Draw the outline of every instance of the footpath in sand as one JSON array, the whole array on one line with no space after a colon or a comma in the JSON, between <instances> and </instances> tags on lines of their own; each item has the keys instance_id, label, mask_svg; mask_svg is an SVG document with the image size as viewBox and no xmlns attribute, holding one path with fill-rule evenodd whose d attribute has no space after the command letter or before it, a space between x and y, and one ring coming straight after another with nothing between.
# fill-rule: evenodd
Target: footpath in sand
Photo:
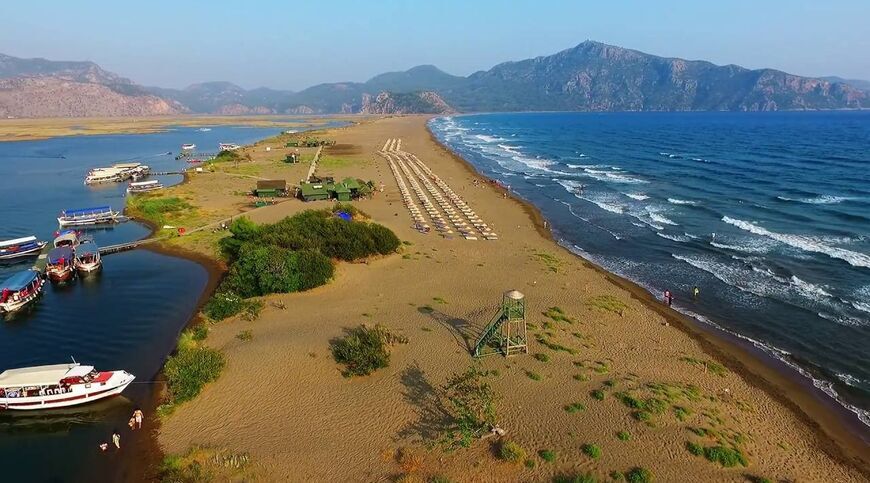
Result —
<instances>
[{"instance_id":1,"label":"footpath in sand","mask_svg":"<svg viewBox=\"0 0 870 483\"><path fill-rule=\"evenodd\" d=\"M782 403L713 360L696 341L602 273L547 239L529 210L477 176L430 137L423 116L381 119L317 134L339 143L325 152L318 174L371 179L386 190L356 205L407 242L401 253L359 264L339 263L333 282L308 292L264 297L265 308L257 320L230 319L213 325L206 343L227 355L227 369L194 400L181 406L162 425L158 441L167 453L182 453L197 445L250 454L256 476L265 481L384 481L412 474L424 481L437 473L456 481L548 481L557 474L592 473L605 482L612 471L624 472L639 466L649 469L658 481L746 481L748 476L794 481L866 481L866 466L839 449ZM494 457L491 439L477 442L469 449L449 453L425 447L442 431L443 414L434 395L447 378L471 365L470 346L497 309L503 292L514 288L526 294L531 354L506 358L491 355L480 362L498 396L498 424L526 450L535 467L505 463ZM330 354L330 341L361 323L378 323L408 338L408 343L394 347L389 367L362 378L344 378ZM247 182L224 176L198 175L175 189L212 218L237 212L245 200L235 194ZM304 176L305 166L283 167L266 160L264 146L279 146L273 139L248 148L253 160L247 169L294 183ZM747 455L749 467L724 468L686 450L687 441L705 446L736 445ZM332 206L330 202L305 203L291 200L248 213L255 222L273 222L304 209ZM625 394L641 399L657 396L669 401L660 411L642 415L626 405ZM421 461L403 468L395 459L397 448L412 448ZM184 236L172 242L194 250L207 251L209 234L187 245ZM600 446L601 456L593 460L580 450L585 443ZM552 306L562 309L564 320L544 315ZM538 455L539 450L552 450L556 457L551 463ZM246 329L254 335L247 342L235 336ZM379 154L390 139L388 150L415 155ZM566 411L575 402L586 410ZM467 205L462 207L450 195L451 191ZM622 430L630 435L625 441L616 436ZM448 190L422 168L429 168Z\"/></svg>"}]
</instances>

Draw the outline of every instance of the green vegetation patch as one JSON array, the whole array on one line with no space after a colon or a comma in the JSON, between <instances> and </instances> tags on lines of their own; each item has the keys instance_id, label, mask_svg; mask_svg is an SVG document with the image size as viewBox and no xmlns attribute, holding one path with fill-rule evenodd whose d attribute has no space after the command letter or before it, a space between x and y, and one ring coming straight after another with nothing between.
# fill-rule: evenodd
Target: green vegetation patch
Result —
<instances>
[{"instance_id":1,"label":"green vegetation patch","mask_svg":"<svg viewBox=\"0 0 870 483\"><path fill-rule=\"evenodd\" d=\"M553 450L547 449L543 449L538 451L539 457L545 461L550 463L555 461L557 456Z\"/></svg>"},{"instance_id":2,"label":"green vegetation patch","mask_svg":"<svg viewBox=\"0 0 870 483\"><path fill-rule=\"evenodd\" d=\"M389 366L390 357L390 347L397 343L406 343L407 339L393 334L379 324L372 327L362 325L353 329L349 329L344 337L333 340L331 344L331 350L335 361L346 366L342 374L346 377L370 375L375 370Z\"/></svg>"},{"instance_id":3,"label":"green vegetation patch","mask_svg":"<svg viewBox=\"0 0 870 483\"><path fill-rule=\"evenodd\" d=\"M684 356L679 358L679 360L690 364L697 367L703 367L705 370L710 372L721 377L726 376L728 372L726 368L720 364L713 361L706 360L702 360L686 356Z\"/></svg>"},{"instance_id":4,"label":"green vegetation patch","mask_svg":"<svg viewBox=\"0 0 870 483\"><path fill-rule=\"evenodd\" d=\"M258 316L263 307L262 302L253 300L247 300L232 292L220 291L215 293L203 307L203 313L209 318L216 321L220 321L238 314L244 314L245 318L253 320Z\"/></svg>"},{"instance_id":5,"label":"green vegetation patch","mask_svg":"<svg viewBox=\"0 0 870 483\"><path fill-rule=\"evenodd\" d=\"M576 321L574 319L566 315L562 308L556 306L548 308L547 312L543 312L543 315L557 322L566 322L572 324Z\"/></svg>"},{"instance_id":6,"label":"green vegetation patch","mask_svg":"<svg viewBox=\"0 0 870 483\"><path fill-rule=\"evenodd\" d=\"M635 467L628 471L625 475L626 480L630 483L651 483L654 479L652 472L642 467Z\"/></svg>"},{"instance_id":7,"label":"green vegetation patch","mask_svg":"<svg viewBox=\"0 0 870 483\"><path fill-rule=\"evenodd\" d=\"M593 459L599 459L602 454L602 450L598 445L594 444L584 444L581 448L581 450L584 454Z\"/></svg>"},{"instance_id":8,"label":"green vegetation patch","mask_svg":"<svg viewBox=\"0 0 870 483\"><path fill-rule=\"evenodd\" d=\"M546 363L550 361L550 359L548 355L543 353L537 353L532 356L538 361Z\"/></svg>"},{"instance_id":9,"label":"green vegetation patch","mask_svg":"<svg viewBox=\"0 0 870 483\"><path fill-rule=\"evenodd\" d=\"M177 197L168 197L149 195L128 196L125 212L128 216L145 219L160 227L168 223L170 219L174 219L179 215L183 213L187 213L195 209L186 201Z\"/></svg>"},{"instance_id":10,"label":"green vegetation patch","mask_svg":"<svg viewBox=\"0 0 870 483\"><path fill-rule=\"evenodd\" d=\"M441 442L447 449L464 448L468 447L496 424L496 394L489 384L484 378L487 374L479 369L477 365L473 365L464 372L459 374L453 374L440 389L440 400L446 401L443 410L448 416L450 422Z\"/></svg>"},{"instance_id":11,"label":"green vegetation patch","mask_svg":"<svg viewBox=\"0 0 870 483\"><path fill-rule=\"evenodd\" d=\"M553 478L553 483L598 483L599 480L593 475L588 473L581 474L580 473L576 474L566 474L558 475Z\"/></svg>"},{"instance_id":12,"label":"green vegetation patch","mask_svg":"<svg viewBox=\"0 0 870 483\"><path fill-rule=\"evenodd\" d=\"M562 260L551 254L546 252L539 252L535 253L535 257L542 262L543 262L547 269L554 273L558 272L563 263Z\"/></svg>"},{"instance_id":13,"label":"green vegetation patch","mask_svg":"<svg viewBox=\"0 0 870 483\"><path fill-rule=\"evenodd\" d=\"M579 402L575 402L564 406L563 409L570 414L581 412L587 410L584 404Z\"/></svg>"},{"instance_id":14,"label":"green vegetation patch","mask_svg":"<svg viewBox=\"0 0 870 483\"><path fill-rule=\"evenodd\" d=\"M616 297L611 295L600 295L592 298L586 302L587 307L603 310L620 315L622 315L629 306Z\"/></svg>"},{"instance_id":15,"label":"green vegetation patch","mask_svg":"<svg viewBox=\"0 0 870 483\"><path fill-rule=\"evenodd\" d=\"M554 351L560 352L564 352L568 353L572 355L576 355L577 351L571 348L551 341L548 337L539 334L535 336L537 342Z\"/></svg>"},{"instance_id":16,"label":"green vegetation patch","mask_svg":"<svg viewBox=\"0 0 870 483\"><path fill-rule=\"evenodd\" d=\"M597 389L590 392L590 396L594 399L600 401L604 400L605 398L605 393L603 390Z\"/></svg>"},{"instance_id":17,"label":"green vegetation patch","mask_svg":"<svg viewBox=\"0 0 870 483\"><path fill-rule=\"evenodd\" d=\"M621 441L629 441L631 438L631 434L627 431L620 431L616 433L617 438Z\"/></svg>"},{"instance_id":18,"label":"green vegetation patch","mask_svg":"<svg viewBox=\"0 0 870 483\"><path fill-rule=\"evenodd\" d=\"M167 403L161 406L161 413L171 412L175 405L191 400L197 396L206 384L217 379L225 365L224 356L217 350L206 347L184 347L168 358L164 367L164 373L167 380L168 396Z\"/></svg>"},{"instance_id":19,"label":"green vegetation patch","mask_svg":"<svg viewBox=\"0 0 870 483\"><path fill-rule=\"evenodd\" d=\"M706 459L712 462L717 463L724 467L733 467L739 465L744 467L748 466L748 461L745 455L738 449L718 445L716 446L708 446L703 449L703 454Z\"/></svg>"},{"instance_id":20,"label":"green vegetation patch","mask_svg":"<svg viewBox=\"0 0 870 483\"><path fill-rule=\"evenodd\" d=\"M538 373L531 371L525 371L525 374L531 379L535 381L540 381L542 380L542 376Z\"/></svg>"},{"instance_id":21,"label":"green vegetation patch","mask_svg":"<svg viewBox=\"0 0 870 483\"><path fill-rule=\"evenodd\" d=\"M500 443L498 450L498 456L501 460L517 464L523 462L527 456L527 451L517 443L510 440L505 440Z\"/></svg>"}]
</instances>

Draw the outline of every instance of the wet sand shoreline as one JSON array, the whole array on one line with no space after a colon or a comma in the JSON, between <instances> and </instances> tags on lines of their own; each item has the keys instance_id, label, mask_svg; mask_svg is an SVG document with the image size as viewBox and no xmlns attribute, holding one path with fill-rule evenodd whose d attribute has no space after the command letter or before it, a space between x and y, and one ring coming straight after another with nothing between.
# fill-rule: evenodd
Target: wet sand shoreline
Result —
<instances>
[{"instance_id":1,"label":"wet sand shoreline","mask_svg":"<svg viewBox=\"0 0 870 483\"><path fill-rule=\"evenodd\" d=\"M870 429L858 420L856 416L813 385L812 381L801 375L781 361L765 354L758 348L732 334L695 319L664 305L647 290L636 283L613 273L578 255L562 245L545 224L546 219L538 208L479 172L473 165L440 141L426 122L429 139L467 169L470 174L479 178L500 193L505 193L526 212L542 236L558 245L567 255L581 259L587 267L598 272L614 285L629 292L634 298L663 317L671 324L700 344L705 352L737 374L790 409L796 417L813 429L819 436L821 441L830 442L822 447L830 456L840 461L854 466L870 479L870 458L867 453L870 443Z\"/></svg>"}]
</instances>

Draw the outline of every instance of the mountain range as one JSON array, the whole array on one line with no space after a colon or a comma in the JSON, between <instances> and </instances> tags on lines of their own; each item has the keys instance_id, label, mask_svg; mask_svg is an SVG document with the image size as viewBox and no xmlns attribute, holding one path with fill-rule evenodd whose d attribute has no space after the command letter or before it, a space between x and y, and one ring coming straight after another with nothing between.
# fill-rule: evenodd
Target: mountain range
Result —
<instances>
[{"instance_id":1,"label":"mountain range","mask_svg":"<svg viewBox=\"0 0 870 483\"><path fill-rule=\"evenodd\" d=\"M247 90L228 82L207 82L180 89L144 87L89 62L61 62L42 59L21 59L0 54L0 117L18 117L167 115L180 113L249 114L372 113L435 113L489 111L681 111L704 110L751 111L863 108L870 107L870 82L841 79L837 77L814 78L798 76L772 69L748 69L735 65L718 66L709 62L667 58L592 41L587 41L552 55L501 64L465 77L448 74L431 65L418 66L406 71L381 74L363 82L322 83L297 92L264 88Z\"/></svg>"}]
</instances>

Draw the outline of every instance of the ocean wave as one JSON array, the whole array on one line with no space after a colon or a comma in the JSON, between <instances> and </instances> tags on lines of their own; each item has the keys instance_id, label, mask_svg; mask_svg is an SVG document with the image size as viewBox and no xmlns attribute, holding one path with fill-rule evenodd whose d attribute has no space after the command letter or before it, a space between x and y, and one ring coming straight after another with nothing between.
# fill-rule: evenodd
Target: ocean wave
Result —
<instances>
[{"instance_id":1,"label":"ocean wave","mask_svg":"<svg viewBox=\"0 0 870 483\"><path fill-rule=\"evenodd\" d=\"M495 143L500 142L507 141L507 139L495 136L491 136L482 134L477 134L473 136L478 139L487 143Z\"/></svg>"},{"instance_id":2,"label":"ocean wave","mask_svg":"<svg viewBox=\"0 0 870 483\"><path fill-rule=\"evenodd\" d=\"M867 321L858 318L843 314L832 314L825 312L819 312L817 315L822 318L836 323L840 325L852 327L863 327L867 325Z\"/></svg>"},{"instance_id":3,"label":"ocean wave","mask_svg":"<svg viewBox=\"0 0 870 483\"><path fill-rule=\"evenodd\" d=\"M809 252L813 252L823 254L827 256L845 261L853 266L866 268L870 268L870 255L827 245L814 240L808 237L797 235L776 233L749 222L724 216L722 221L754 234L767 237L787 245Z\"/></svg>"},{"instance_id":4,"label":"ocean wave","mask_svg":"<svg viewBox=\"0 0 870 483\"><path fill-rule=\"evenodd\" d=\"M498 147L501 148L506 151L515 154L520 154L519 150L518 152L518 147L502 144L497 144Z\"/></svg>"},{"instance_id":5,"label":"ocean wave","mask_svg":"<svg viewBox=\"0 0 870 483\"><path fill-rule=\"evenodd\" d=\"M642 201L646 200L650 198L648 195L637 193L623 193L628 197L638 201Z\"/></svg>"},{"instance_id":6,"label":"ocean wave","mask_svg":"<svg viewBox=\"0 0 870 483\"><path fill-rule=\"evenodd\" d=\"M696 201L685 200L673 198L667 198L667 201L673 204L680 205L696 205L699 203Z\"/></svg>"},{"instance_id":7,"label":"ocean wave","mask_svg":"<svg viewBox=\"0 0 870 483\"><path fill-rule=\"evenodd\" d=\"M777 196L777 199L784 201L795 202L809 204L837 204L844 201L861 199L856 197L852 197L829 195L821 195L814 197L797 199L781 196Z\"/></svg>"},{"instance_id":8,"label":"ocean wave","mask_svg":"<svg viewBox=\"0 0 870 483\"><path fill-rule=\"evenodd\" d=\"M823 287L804 281L793 274L789 281L802 293L809 298L821 296L828 297L832 297L832 295Z\"/></svg>"},{"instance_id":9,"label":"ocean wave","mask_svg":"<svg viewBox=\"0 0 870 483\"><path fill-rule=\"evenodd\" d=\"M691 241L692 237L688 235L669 235L669 234L658 231L657 230L656 235L669 240L677 242L686 242Z\"/></svg>"},{"instance_id":10,"label":"ocean wave","mask_svg":"<svg viewBox=\"0 0 870 483\"><path fill-rule=\"evenodd\" d=\"M665 152L659 152L659 155L665 157L667 157L673 159L681 159L681 157L679 155L671 153Z\"/></svg>"},{"instance_id":11,"label":"ocean wave","mask_svg":"<svg viewBox=\"0 0 870 483\"><path fill-rule=\"evenodd\" d=\"M585 175L600 181L627 184L643 184L648 183L648 181L620 173L615 173L611 171L606 171L587 168L583 169Z\"/></svg>"},{"instance_id":12,"label":"ocean wave","mask_svg":"<svg viewBox=\"0 0 870 483\"><path fill-rule=\"evenodd\" d=\"M858 378L850 374L836 373L836 377L846 384L853 387L860 387L865 385L865 382Z\"/></svg>"},{"instance_id":13,"label":"ocean wave","mask_svg":"<svg viewBox=\"0 0 870 483\"><path fill-rule=\"evenodd\" d=\"M647 206L645 208L650 218L657 223L662 224L674 226L678 226L679 224L661 214L661 212L655 208Z\"/></svg>"}]
</instances>

